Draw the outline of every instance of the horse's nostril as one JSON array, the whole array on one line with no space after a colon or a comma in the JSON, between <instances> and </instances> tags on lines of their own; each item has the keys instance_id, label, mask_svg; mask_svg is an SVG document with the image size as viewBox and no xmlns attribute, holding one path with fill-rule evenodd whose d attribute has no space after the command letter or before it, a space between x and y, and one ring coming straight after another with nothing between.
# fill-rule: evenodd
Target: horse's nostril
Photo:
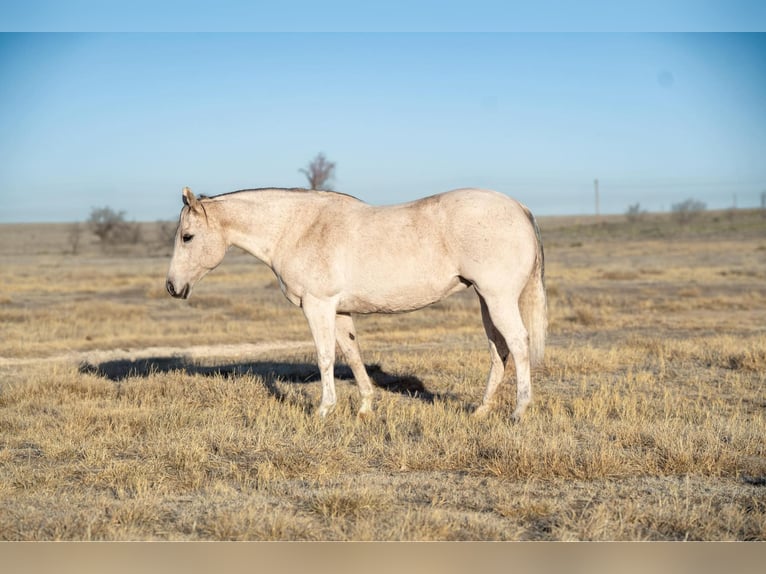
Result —
<instances>
[{"instance_id":1,"label":"horse's nostril","mask_svg":"<svg viewBox=\"0 0 766 574\"><path fill-rule=\"evenodd\" d=\"M171 280L167 280L166 284L166 288L168 292L171 296L175 296L175 289L173 284Z\"/></svg>"}]
</instances>

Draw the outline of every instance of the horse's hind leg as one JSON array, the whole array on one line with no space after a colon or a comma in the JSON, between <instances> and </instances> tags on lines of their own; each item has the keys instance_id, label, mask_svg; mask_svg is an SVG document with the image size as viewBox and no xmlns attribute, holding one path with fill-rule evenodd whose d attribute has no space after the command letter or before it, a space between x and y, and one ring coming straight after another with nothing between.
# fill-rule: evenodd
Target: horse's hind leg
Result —
<instances>
[{"instance_id":1,"label":"horse's hind leg","mask_svg":"<svg viewBox=\"0 0 766 574\"><path fill-rule=\"evenodd\" d=\"M516 371L517 391L517 398L516 407L512 415L512 420L517 423L521 418L532 398L528 332L524 325L518 305L518 296L507 295L502 297L480 294L483 298L483 304L482 308L483 316L488 315L494 329L504 341L513 359ZM500 369L495 367L496 360L493 356L493 363L484 401L480 409L487 410L493 394L502 377L491 373ZM506 357L506 367L508 366Z\"/></svg>"},{"instance_id":2,"label":"horse's hind leg","mask_svg":"<svg viewBox=\"0 0 766 574\"><path fill-rule=\"evenodd\" d=\"M372 401L374 392L372 383L367 373L361 357L354 324L351 316L346 314L337 314L335 321L336 341L344 355L348 364L352 371L360 391L361 397L361 404L358 414L364 416L372 412Z\"/></svg>"},{"instance_id":3,"label":"horse's hind leg","mask_svg":"<svg viewBox=\"0 0 766 574\"><path fill-rule=\"evenodd\" d=\"M483 416L487 414L491 407L493 397L499 385L503 380L505 376L505 365L509 355L509 350L504 339L494 325L491 318L485 301L483 297L479 295L483 325L488 338L491 363L485 393L481 404L474 413L477 416Z\"/></svg>"}]
</instances>

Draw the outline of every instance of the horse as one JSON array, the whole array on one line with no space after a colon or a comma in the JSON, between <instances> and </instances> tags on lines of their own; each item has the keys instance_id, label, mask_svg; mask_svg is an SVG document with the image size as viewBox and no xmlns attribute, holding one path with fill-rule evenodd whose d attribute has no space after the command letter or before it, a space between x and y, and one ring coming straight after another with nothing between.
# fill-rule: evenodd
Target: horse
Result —
<instances>
[{"instance_id":1,"label":"horse","mask_svg":"<svg viewBox=\"0 0 766 574\"><path fill-rule=\"evenodd\" d=\"M543 359L547 325L547 306L544 276L544 252L538 224L528 207L504 194L484 189L457 189L407 203L376 207L349 195L329 191L271 188L244 190L209 197L197 196L186 186L166 284L167 293L176 298L188 299L197 281L220 264L231 245L247 251L272 269L286 298L304 312L313 338L323 388L318 413L323 418L336 406L334 375L336 344L345 357L360 391L359 417L371 414L374 390L362 360L352 314L407 312L422 308L472 286L479 297L482 321L490 349L490 369L482 402L473 412L480 417L490 412L495 391L514 365L516 376L516 405L511 417L517 423L532 400L531 369Z\"/></svg>"}]
</instances>

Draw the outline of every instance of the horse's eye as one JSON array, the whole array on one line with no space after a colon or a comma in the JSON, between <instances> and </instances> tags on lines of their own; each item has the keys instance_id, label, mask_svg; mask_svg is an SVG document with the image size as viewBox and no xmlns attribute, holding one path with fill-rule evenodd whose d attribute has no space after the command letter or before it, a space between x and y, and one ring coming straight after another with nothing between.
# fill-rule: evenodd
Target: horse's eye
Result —
<instances>
[{"instance_id":1,"label":"horse's eye","mask_svg":"<svg viewBox=\"0 0 766 574\"><path fill-rule=\"evenodd\" d=\"M194 235L190 234L186 233L188 234L183 234L182 239L184 243L188 243L189 242L193 239Z\"/></svg>"}]
</instances>

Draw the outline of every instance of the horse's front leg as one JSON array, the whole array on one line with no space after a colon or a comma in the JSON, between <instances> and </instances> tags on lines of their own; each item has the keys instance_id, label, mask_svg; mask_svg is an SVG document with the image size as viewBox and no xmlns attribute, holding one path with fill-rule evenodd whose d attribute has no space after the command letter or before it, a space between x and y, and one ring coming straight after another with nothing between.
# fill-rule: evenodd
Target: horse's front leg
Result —
<instances>
[{"instance_id":1,"label":"horse's front leg","mask_svg":"<svg viewBox=\"0 0 766 574\"><path fill-rule=\"evenodd\" d=\"M319 415L324 417L332 411L337 401L334 380L334 368L336 341L335 336L335 307L331 303L307 295L302 301L302 307L310 328L315 344L318 364L320 371L322 387L322 397L319 409Z\"/></svg>"}]
</instances>

